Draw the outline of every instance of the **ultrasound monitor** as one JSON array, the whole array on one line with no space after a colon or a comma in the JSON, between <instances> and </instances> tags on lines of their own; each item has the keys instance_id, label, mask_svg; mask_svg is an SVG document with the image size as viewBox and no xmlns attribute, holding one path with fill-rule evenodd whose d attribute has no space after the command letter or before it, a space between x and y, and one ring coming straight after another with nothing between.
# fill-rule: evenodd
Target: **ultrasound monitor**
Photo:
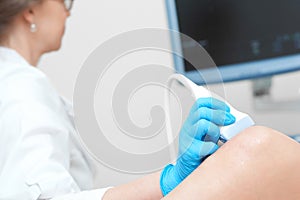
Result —
<instances>
[{"instance_id":1,"label":"ultrasound monitor","mask_svg":"<svg viewBox=\"0 0 300 200\"><path fill-rule=\"evenodd\" d=\"M213 77L211 66L193 66L181 57L174 55L174 63L176 71L186 76L198 84L202 84L232 81L270 76L276 74L294 71L300 69L300 2L293 0L227 0L166 0L166 4L169 28L187 35L199 43L209 54L215 63L222 79ZM182 37L173 37L171 33L172 47L181 48L183 56L188 52L193 52L193 46L186 44ZM205 79L199 75L198 70Z\"/></svg>"}]
</instances>

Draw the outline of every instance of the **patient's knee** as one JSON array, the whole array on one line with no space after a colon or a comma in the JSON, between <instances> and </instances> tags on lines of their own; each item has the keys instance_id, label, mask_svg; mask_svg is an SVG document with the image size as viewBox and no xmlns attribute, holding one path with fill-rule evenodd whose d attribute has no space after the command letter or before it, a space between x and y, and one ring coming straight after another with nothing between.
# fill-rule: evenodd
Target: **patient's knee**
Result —
<instances>
[{"instance_id":1,"label":"patient's knee","mask_svg":"<svg viewBox=\"0 0 300 200\"><path fill-rule=\"evenodd\" d=\"M253 126L251 127L246 129L240 133L231 140L228 142L227 142L225 146L229 144L234 143L235 145L239 144L240 145L250 146L254 146L268 142L271 137L272 137L273 131L273 130L266 127L258 126Z\"/></svg>"},{"instance_id":2,"label":"patient's knee","mask_svg":"<svg viewBox=\"0 0 300 200\"><path fill-rule=\"evenodd\" d=\"M244 157L256 157L254 158L277 154L280 155L286 154L290 152L300 152L300 147L298 143L294 141L284 134L272 129L266 127L258 126L253 126L243 131L236 136L231 140L221 147L220 150L225 151L227 155L234 155L233 157L237 159Z\"/></svg>"},{"instance_id":3,"label":"patient's knee","mask_svg":"<svg viewBox=\"0 0 300 200\"><path fill-rule=\"evenodd\" d=\"M240 155L249 157L256 156L261 153L266 151L270 151L273 147L272 143L277 140L282 140L279 138L284 137L286 137L282 134L272 129L266 127L258 126L254 126L245 130L238 134L238 135L221 147L222 150L231 153L237 157Z\"/></svg>"},{"instance_id":4,"label":"patient's knee","mask_svg":"<svg viewBox=\"0 0 300 200\"><path fill-rule=\"evenodd\" d=\"M267 146L269 149L277 144L279 145L291 143L292 144L299 144L286 135L275 130L267 127L259 126L253 126L247 129L246 129L236 136L233 140L236 143L240 143L250 147L257 147L255 146L262 147Z\"/></svg>"},{"instance_id":5,"label":"patient's knee","mask_svg":"<svg viewBox=\"0 0 300 200\"><path fill-rule=\"evenodd\" d=\"M277 132L272 129L266 127L260 126L253 126L251 127L246 129L240 133L234 138L233 137L233 142L241 144L247 146L252 147L264 145L270 142L272 138L277 137L278 137L278 132Z\"/></svg>"}]
</instances>

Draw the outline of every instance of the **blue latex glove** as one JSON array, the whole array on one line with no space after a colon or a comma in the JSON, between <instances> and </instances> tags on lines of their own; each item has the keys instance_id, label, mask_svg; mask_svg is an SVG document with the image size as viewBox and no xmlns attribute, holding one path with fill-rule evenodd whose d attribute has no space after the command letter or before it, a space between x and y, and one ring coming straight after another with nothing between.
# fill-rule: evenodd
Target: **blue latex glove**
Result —
<instances>
[{"instance_id":1,"label":"blue latex glove","mask_svg":"<svg viewBox=\"0 0 300 200\"><path fill-rule=\"evenodd\" d=\"M179 184L200 165L203 160L216 151L219 147L216 143L218 142L220 135L220 130L218 125L224 126L229 125L235 122L235 117L230 114L230 108L223 102L213 98L199 98L194 104L180 132L179 141L179 150L176 165L167 165L162 172L160 179L160 185L163 195L165 196Z\"/></svg>"}]
</instances>

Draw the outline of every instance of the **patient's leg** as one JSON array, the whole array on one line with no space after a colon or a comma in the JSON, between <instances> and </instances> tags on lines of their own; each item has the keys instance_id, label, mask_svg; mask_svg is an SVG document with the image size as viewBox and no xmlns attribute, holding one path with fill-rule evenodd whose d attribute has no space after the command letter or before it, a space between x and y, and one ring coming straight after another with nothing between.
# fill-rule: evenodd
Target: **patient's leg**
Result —
<instances>
[{"instance_id":1,"label":"patient's leg","mask_svg":"<svg viewBox=\"0 0 300 200\"><path fill-rule=\"evenodd\" d=\"M229 200L254 200L258 199L265 200L300 200L300 145L286 136L276 131L262 127L253 127L246 130L224 145L214 154L210 157L175 189L164 199L181 199L218 200L222 199Z\"/></svg>"}]
</instances>

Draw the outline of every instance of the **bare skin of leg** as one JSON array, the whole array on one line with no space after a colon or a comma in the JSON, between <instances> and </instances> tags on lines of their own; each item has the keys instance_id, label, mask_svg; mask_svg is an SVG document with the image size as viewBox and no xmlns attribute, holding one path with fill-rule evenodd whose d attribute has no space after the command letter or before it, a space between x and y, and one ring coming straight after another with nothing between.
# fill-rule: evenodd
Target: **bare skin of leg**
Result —
<instances>
[{"instance_id":1,"label":"bare skin of leg","mask_svg":"<svg viewBox=\"0 0 300 200\"><path fill-rule=\"evenodd\" d=\"M255 126L247 129L221 147L218 151L207 159L188 177L176 188L168 195L164 199L180 200L185 199L194 200L192 199L207 200L218 200L222 199L227 200L300 200L300 145L288 137L274 130L268 128Z\"/></svg>"}]
</instances>

